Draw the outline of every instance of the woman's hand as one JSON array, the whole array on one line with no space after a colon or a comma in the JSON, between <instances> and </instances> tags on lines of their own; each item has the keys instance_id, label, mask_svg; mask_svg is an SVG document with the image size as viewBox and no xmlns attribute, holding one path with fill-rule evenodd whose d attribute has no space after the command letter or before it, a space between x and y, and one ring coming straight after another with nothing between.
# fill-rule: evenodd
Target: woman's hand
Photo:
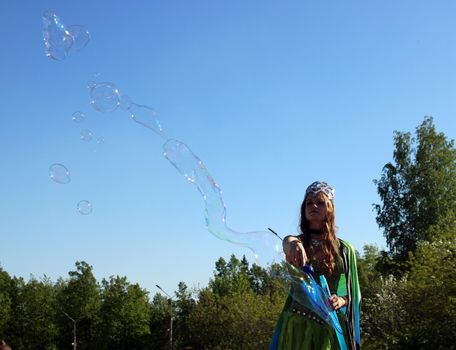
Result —
<instances>
[{"instance_id":1,"label":"woman's hand","mask_svg":"<svg viewBox=\"0 0 456 350\"><path fill-rule=\"evenodd\" d=\"M286 261L294 266L299 269L302 268L307 261L307 256L303 245L301 241L297 237L293 236L286 236L283 241L283 250L286 257Z\"/></svg>"},{"instance_id":2,"label":"woman's hand","mask_svg":"<svg viewBox=\"0 0 456 350\"><path fill-rule=\"evenodd\" d=\"M346 306L347 303L345 298L337 296L337 295L334 294L329 297L329 300L334 310L337 310L345 306Z\"/></svg>"}]
</instances>

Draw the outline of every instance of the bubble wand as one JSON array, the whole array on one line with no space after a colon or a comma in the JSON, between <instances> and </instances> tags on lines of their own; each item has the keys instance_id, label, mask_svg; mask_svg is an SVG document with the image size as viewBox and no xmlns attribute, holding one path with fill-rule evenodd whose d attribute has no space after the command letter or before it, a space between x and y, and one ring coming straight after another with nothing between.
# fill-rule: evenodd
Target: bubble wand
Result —
<instances>
[{"instance_id":1,"label":"bubble wand","mask_svg":"<svg viewBox=\"0 0 456 350\"><path fill-rule=\"evenodd\" d=\"M267 229L271 232L282 241L283 240L275 231L270 228Z\"/></svg>"}]
</instances>

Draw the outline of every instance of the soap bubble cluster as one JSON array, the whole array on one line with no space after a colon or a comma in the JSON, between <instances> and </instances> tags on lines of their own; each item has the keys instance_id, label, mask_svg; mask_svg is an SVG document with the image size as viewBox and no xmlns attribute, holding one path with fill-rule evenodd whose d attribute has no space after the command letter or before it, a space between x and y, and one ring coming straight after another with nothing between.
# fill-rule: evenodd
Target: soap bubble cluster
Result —
<instances>
[{"instance_id":1,"label":"soap bubble cluster","mask_svg":"<svg viewBox=\"0 0 456 350\"><path fill-rule=\"evenodd\" d=\"M105 113L109 113L113 112L119 108L126 111L132 120L141 125L151 130L160 136L164 138L164 131L157 116L157 112L152 108L148 106L135 103L133 101L128 95L121 94L116 84L109 82L101 82L89 81L88 84L90 105L99 112Z\"/></svg>"},{"instance_id":2,"label":"soap bubble cluster","mask_svg":"<svg viewBox=\"0 0 456 350\"><path fill-rule=\"evenodd\" d=\"M121 94L115 83L90 81L88 85L89 90L90 104L96 111L103 113L111 113L119 109L127 112L131 120L155 133L166 140L164 147L164 155L179 172L189 181L195 185L205 201L205 219L208 230L217 237L224 240L251 249L257 261L265 258L268 253L274 256L278 255L280 251L277 239L270 231L259 231L244 233L235 231L226 225L226 208L221 195L221 190L217 183L209 173L204 164L190 149L186 144L180 141L165 138L165 134L154 109L146 105L135 103L129 95ZM86 28L80 25L72 25L66 26L54 12L45 12L43 16L43 35L46 55L55 60L64 60L67 56L84 48L90 40L90 34ZM70 179L69 173L62 164L53 164L50 177L57 183L68 183ZM87 200L81 200L76 207L81 214L86 215L92 213L92 204ZM92 130L86 129L80 132L80 139L87 142L93 139ZM73 112L72 119L75 123L82 123L86 118L82 111ZM100 145L105 142L104 137L98 137L95 142Z\"/></svg>"},{"instance_id":3,"label":"soap bubble cluster","mask_svg":"<svg viewBox=\"0 0 456 350\"><path fill-rule=\"evenodd\" d=\"M46 56L52 59L60 61L64 60L68 55L81 50L90 42L90 33L84 26L78 25L71 25L67 27L55 13L51 12L45 12L42 17L43 23L43 28L42 30Z\"/></svg>"}]
</instances>

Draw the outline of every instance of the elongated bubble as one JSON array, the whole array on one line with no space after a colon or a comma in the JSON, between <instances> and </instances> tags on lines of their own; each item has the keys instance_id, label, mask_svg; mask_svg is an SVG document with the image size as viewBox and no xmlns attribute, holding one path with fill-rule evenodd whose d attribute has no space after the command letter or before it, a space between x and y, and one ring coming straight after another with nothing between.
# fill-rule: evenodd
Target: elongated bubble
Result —
<instances>
[{"instance_id":1,"label":"elongated bubble","mask_svg":"<svg viewBox=\"0 0 456 350\"><path fill-rule=\"evenodd\" d=\"M89 89L90 87L90 103L97 111L105 113L113 112L119 107L120 103L120 96L119 91L116 85L110 82L102 82L100 83L90 82Z\"/></svg>"},{"instance_id":2,"label":"elongated bubble","mask_svg":"<svg viewBox=\"0 0 456 350\"><path fill-rule=\"evenodd\" d=\"M67 27L67 31L72 38L72 44L68 50L72 53L82 50L85 46L86 47L89 42L91 38L90 34L87 28L81 25L71 25Z\"/></svg>"},{"instance_id":3,"label":"elongated bubble","mask_svg":"<svg viewBox=\"0 0 456 350\"><path fill-rule=\"evenodd\" d=\"M148 106L144 105L140 105L135 103L131 103L128 110L130 113L132 119L139 124L146 127L150 129L156 133L160 136L164 137L164 132L157 117L155 110Z\"/></svg>"},{"instance_id":4,"label":"elongated bubble","mask_svg":"<svg viewBox=\"0 0 456 350\"><path fill-rule=\"evenodd\" d=\"M49 178L55 182L61 184L68 184L71 180L70 174L69 170L65 167L65 165L58 163L53 163L49 168Z\"/></svg>"},{"instance_id":5,"label":"elongated bubble","mask_svg":"<svg viewBox=\"0 0 456 350\"><path fill-rule=\"evenodd\" d=\"M257 263L265 263L268 261L280 259L281 245L281 241L269 231L238 232L228 227L226 223L226 208L221 194L221 190L218 184L210 174L204 164L189 148L186 144L178 140L168 139L163 146L164 155L179 172L190 182L195 185L205 201L205 219L207 228L209 232L218 238L226 241L249 249L253 253Z\"/></svg>"},{"instance_id":6,"label":"elongated bubble","mask_svg":"<svg viewBox=\"0 0 456 350\"><path fill-rule=\"evenodd\" d=\"M132 105L133 102L131 98L127 95L121 95L120 102L120 108L124 110L129 110Z\"/></svg>"},{"instance_id":7,"label":"elongated bubble","mask_svg":"<svg viewBox=\"0 0 456 350\"><path fill-rule=\"evenodd\" d=\"M67 57L69 49L73 44L73 39L69 32L56 14L52 12L45 12L42 17L43 23L43 28L42 30L46 56L52 59L61 61Z\"/></svg>"}]
</instances>

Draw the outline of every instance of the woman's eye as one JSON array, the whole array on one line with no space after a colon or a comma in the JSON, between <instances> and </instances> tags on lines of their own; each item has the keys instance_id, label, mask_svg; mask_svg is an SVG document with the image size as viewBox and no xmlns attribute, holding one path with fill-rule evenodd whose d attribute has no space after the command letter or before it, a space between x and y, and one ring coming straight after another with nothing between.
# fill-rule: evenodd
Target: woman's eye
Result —
<instances>
[{"instance_id":1,"label":"woman's eye","mask_svg":"<svg viewBox=\"0 0 456 350\"><path fill-rule=\"evenodd\" d=\"M306 206L311 207L315 205L319 206L320 207L325 205L325 202L323 201L319 201L317 202L308 202L307 201Z\"/></svg>"}]
</instances>

